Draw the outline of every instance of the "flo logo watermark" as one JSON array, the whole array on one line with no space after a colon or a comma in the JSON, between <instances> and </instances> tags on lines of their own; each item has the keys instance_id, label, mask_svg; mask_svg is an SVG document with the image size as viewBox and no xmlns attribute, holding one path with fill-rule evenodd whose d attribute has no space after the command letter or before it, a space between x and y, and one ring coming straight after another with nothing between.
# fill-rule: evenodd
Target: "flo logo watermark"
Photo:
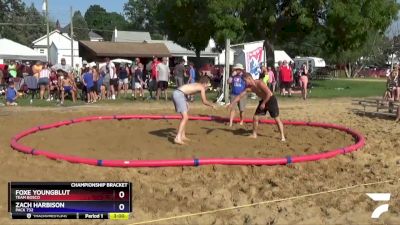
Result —
<instances>
[{"instance_id":1,"label":"flo logo watermark","mask_svg":"<svg viewBox=\"0 0 400 225\"><path fill-rule=\"evenodd\" d=\"M391 194L389 193L367 193L367 194L372 200L382 202L386 202L390 201L390 198ZM371 218L376 219L378 219L383 213L388 211L389 207L389 204L383 204L379 206L372 212Z\"/></svg>"}]
</instances>

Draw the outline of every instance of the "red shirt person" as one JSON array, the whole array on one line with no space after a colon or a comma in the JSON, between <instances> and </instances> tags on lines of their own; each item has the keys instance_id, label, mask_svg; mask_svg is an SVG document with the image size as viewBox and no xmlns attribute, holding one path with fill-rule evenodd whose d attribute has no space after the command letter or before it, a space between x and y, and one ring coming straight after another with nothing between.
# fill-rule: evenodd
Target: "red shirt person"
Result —
<instances>
[{"instance_id":1,"label":"red shirt person","mask_svg":"<svg viewBox=\"0 0 400 225\"><path fill-rule=\"evenodd\" d=\"M293 80L292 70L290 66L288 64L286 60L284 60L282 65L280 66L279 71L280 69L281 87L281 94L286 95L286 90L284 89L288 89L289 95L290 97L292 93L291 87Z\"/></svg>"}]
</instances>

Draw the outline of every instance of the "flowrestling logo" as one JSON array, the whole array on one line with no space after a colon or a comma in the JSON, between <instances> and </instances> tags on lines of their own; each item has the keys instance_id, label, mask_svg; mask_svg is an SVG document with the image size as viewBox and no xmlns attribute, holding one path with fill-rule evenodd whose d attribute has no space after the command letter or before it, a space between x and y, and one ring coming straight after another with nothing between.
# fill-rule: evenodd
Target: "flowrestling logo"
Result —
<instances>
[{"instance_id":1,"label":"flowrestling logo","mask_svg":"<svg viewBox=\"0 0 400 225\"><path fill-rule=\"evenodd\" d=\"M390 201L390 198L391 194L389 193L367 193L367 194L372 200L382 202L386 202ZM376 219L378 219L383 213L388 211L389 209L389 204L383 204L379 206L372 212L371 218Z\"/></svg>"}]
</instances>

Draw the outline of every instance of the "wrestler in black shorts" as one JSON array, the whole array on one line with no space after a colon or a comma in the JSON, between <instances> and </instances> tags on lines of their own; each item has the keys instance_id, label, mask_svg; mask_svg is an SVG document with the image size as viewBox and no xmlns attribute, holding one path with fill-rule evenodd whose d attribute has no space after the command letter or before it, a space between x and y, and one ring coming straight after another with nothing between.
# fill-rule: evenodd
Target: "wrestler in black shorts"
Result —
<instances>
[{"instance_id":1,"label":"wrestler in black shorts","mask_svg":"<svg viewBox=\"0 0 400 225\"><path fill-rule=\"evenodd\" d=\"M263 101L263 100L260 101L256 110L255 115L261 116L265 116L267 112L268 111L271 117L274 118L278 117L279 115L279 109L277 100L275 96L271 96L269 100L266 104L264 109L260 109L262 108L260 107Z\"/></svg>"}]
</instances>

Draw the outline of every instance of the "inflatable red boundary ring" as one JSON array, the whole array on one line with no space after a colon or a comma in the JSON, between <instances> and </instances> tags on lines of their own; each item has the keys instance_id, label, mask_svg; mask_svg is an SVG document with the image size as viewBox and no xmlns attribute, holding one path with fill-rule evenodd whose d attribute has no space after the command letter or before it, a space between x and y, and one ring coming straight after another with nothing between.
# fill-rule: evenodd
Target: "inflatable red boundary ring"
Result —
<instances>
[{"instance_id":1,"label":"inflatable red boundary ring","mask_svg":"<svg viewBox=\"0 0 400 225\"><path fill-rule=\"evenodd\" d=\"M84 158L56 153L34 148L20 144L18 141L25 137L37 132L72 124L100 120L105 120L146 119L158 120L163 119L181 119L180 115L116 115L112 116L98 116L84 117L76 119L57 122L36 127L31 128L20 133L13 137L11 141L11 148L18 151L28 154L45 156L51 159L67 161L73 163L81 163L90 165L112 167L159 167L182 166L194 166L220 164L221 165L284 165L294 163L313 161L331 158L341 154L344 154L355 151L361 148L365 145L365 139L363 135L351 129L341 126L333 124L295 121L284 121L284 125L305 126L319 127L326 128L330 128L342 131L352 135L356 142L355 144L345 147L314 154L297 156L290 156L282 158L214 158L163 160L110 160L102 159ZM189 120L212 121L226 122L230 120L227 118L213 116L191 116ZM259 120L263 124L275 124L274 120ZM247 119L243 122L252 123L252 119Z\"/></svg>"}]
</instances>

